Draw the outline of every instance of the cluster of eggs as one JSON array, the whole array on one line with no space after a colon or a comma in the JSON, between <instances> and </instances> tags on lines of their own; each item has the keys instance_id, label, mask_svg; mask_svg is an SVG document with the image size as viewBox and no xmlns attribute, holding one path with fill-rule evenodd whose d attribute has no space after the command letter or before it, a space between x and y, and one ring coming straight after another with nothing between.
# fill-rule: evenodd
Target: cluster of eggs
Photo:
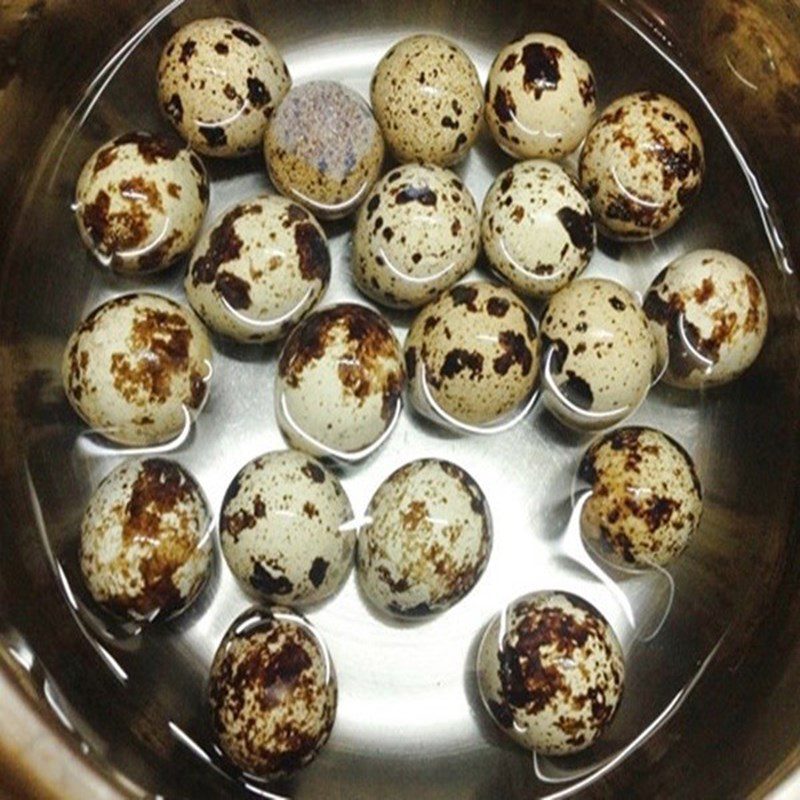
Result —
<instances>
[{"instance_id":1,"label":"cluster of eggs","mask_svg":"<svg viewBox=\"0 0 800 800\"><path fill-rule=\"evenodd\" d=\"M213 659L209 698L217 741L230 762L247 774L270 779L309 763L330 735L336 708L336 678L326 646L298 610L328 599L342 586L354 564L365 597L385 614L405 619L444 611L464 597L478 581L492 552L491 513L482 489L460 466L438 459L415 460L393 473L375 493L360 527L339 479L317 457L356 461L388 440L406 395L417 411L450 428L488 432L521 419L538 397L563 424L585 430L608 429L633 413L657 379L692 390L729 382L753 364L767 333L765 292L748 266L727 253L705 249L679 257L654 280L643 301L615 281L582 277L601 234L624 241L655 237L675 225L701 187L705 166L702 136L687 111L668 96L644 91L615 100L598 117L592 69L559 37L534 32L506 45L496 56L484 88L467 53L440 35L414 35L394 45L376 65L368 102L338 82L314 81L295 86L278 51L261 33L240 22L216 17L187 24L166 44L158 69L158 101L185 144L148 133L125 134L99 148L86 162L77 185L75 209L81 237L102 264L134 277L162 270L188 255L184 288L190 307L144 291L111 299L84 318L66 345L62 381L71 404L92 429L123 445L153 446L175 439L202 409L212 373L212 348L206 328L242 343L283 341L275 387L277 422L292 450L269 453L245 465L228 486L219 515L219 539L225 560L240 582L271 607L251 610L233 624ZM477 671L481 694L492 719L517 742L546 755L575 752L591 745L614 718L624 681L622 647L599 610L564 592L540 592L518 599L491 621L480 646ZM81 533L81 567L92 597L112 611L143 621L179 613L198 596L210 571L212 513L196 480L175 461L147 457L125 462L102 481L86 510ZM603 559L643 568L666 564L681 553L700 524L702 492L689 454L661 431L627 426L604 435L588 449L576 474L591 492L580 513L585 538ZM344 303L315 310L330 282L332 264L323 221L354 214L352 277L360 292L382 306L418 311L402 347L384 316L362 304ZM276 193L249 198L228 209L201 235L210 189L202 156L233 158L261 149ZM483 119L497 144L517 162L495 178L480 211L469 190L452 169L475 144ZM462 281L482 253L499 282ZM556 162L581 146L577 179ZM544 303L539 324L528 302ZM397 164L382 174L387 151Z\"/></svg>"}]
</instances>

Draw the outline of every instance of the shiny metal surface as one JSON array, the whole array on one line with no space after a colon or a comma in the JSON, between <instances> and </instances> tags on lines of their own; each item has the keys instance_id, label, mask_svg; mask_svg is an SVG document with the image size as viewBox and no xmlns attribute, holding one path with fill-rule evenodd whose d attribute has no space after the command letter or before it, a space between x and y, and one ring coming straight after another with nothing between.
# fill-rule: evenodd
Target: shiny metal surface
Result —
<instances>
[{"instance_id":1,"label":"shiny metal surface","mask_svg":"<svg viewBox=\"0 0 800 800\"><path fill-rule=\"evenodd\" d=\"M366 95L371 70L391 43L410 31L439 31L456 39L476 61L482 80L498 47L525 30L543 28L564 36L594 65L602 105L626 91L653 87L674 95L694 114L707 142L708 184L686 220L653 243L620 246L603 242L586 274L614 277L640 293L666 262L700 245L728 248L750 262L767 288L773 326L760 361L739 383L696 397L658 387L632 419L662 428L691 451L705 484L706 512L699 537L670 572L630 575L602 569L582 552L576 533L581 498L572 496L573 476L589 438L566 432L538 409L511 430L489 437L454 437L405 411L386 446L364 463L343 469L343 483L358 514L382 480L410 458L442 456L466 468L483 487L492 511L495 536L490 566L470 596L446 614L422 624L388 624L372 614L351 577L341 594L309 615L330 647L339 680L340 706L331 742L310 770L273 790L279 797L533 798L580 790L589 796L738 796L763 794L794 768L800 719L800 561L798 554L799 303L795 254L800 252L800 212L793 169L800 134L800 11L791 2L502 2L302 2L70 3L51 0L24 11L11 2L2 26L5 45L0 100L0 179L6 210L0 221L0 377L2 381L0 631L9 697L23 686L49 728L64 735L61 759L82 757L125 794L212 798L242 794L212 755L204 693L208 665L226 628L249 603L218 556L216 571L199 604L187 616L145 632L108 624L94 614L78 575L76 550L80 517L92 489L126 454L87 434L61 394L57 372L66 335L86 310L139 284L99 271L82 249L68 205L83 160L107 137L134 128L166 129L157 112L152 79L160 48L179 24L207 13L230 13L265 31L282 50L295 81L333 77ZM484 625L498 608L521 593L555 587L582 594L607 614L627 651L628 683L620 715L601 746L569 761L536 760L503 742L481 710L474 678L474 654ZM250 349L217 340L215 386L197 428L173 455L195 473L217 510L230 477L250 458L282 444L271 403L277 348ZM213 194L207 226L220 210L269 186L257 157L236 163L209 162ZM484 134L460 172L479 201L507 160ZM358 297L348 278L348 225L329 223L335 274L325 303ZM180 298L180 268L147 285ZM22 754L18 774L50 776L49 765ZM394 312L388 316L402 337L412 317ZM112 21L98 27L101 6ZM82 796L64 783L64 796Z\"/></svg>"}]
</instances>

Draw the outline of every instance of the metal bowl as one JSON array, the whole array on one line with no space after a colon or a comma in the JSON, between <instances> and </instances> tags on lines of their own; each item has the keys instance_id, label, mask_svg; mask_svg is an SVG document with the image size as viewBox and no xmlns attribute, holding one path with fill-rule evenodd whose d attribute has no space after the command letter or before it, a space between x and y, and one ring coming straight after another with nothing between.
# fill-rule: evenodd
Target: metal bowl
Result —
<instances>
[{"instance_id":1,"label":"metal bowl","mask_svg":"<svg viewBox=\"0 0 800 800\"><path fill-rule=\"evenodd\" d=\"M800 649L798 438L800 339L797 255L800 251L800 205L792 166L800 145L800 9L790 0L488 2L258 2L251 0L164 2L13 0L0 9L0 183L5 212L0 217L0 426L0 513L3 517L0 585L0 789L15 797L223 797L264 791L235 782L213 750L204 698L207 668L226 627L249 602L220 562L202 599L187 615L141 633L99 625L77 572L76 547L80 517L93 486L125 455L87 434L61 395L58 364L69 331L88 308L137 284L98 269L80 246L69 205L81 163L100 141L133 128L161 129L152 80L160 49L174 28L195 17L227 13L259 27L282 49L295 80L334 77L366 94L373 66L393 41L410 32L438 31L462 43L484 75L501 44L528 30L544 29L566 37L594 65L602 104L631 89L652 88L672 94L690 109L707 139L709 174L700 202L676 228L653 242L621 246L604 241L589 270L643 291L666 262L701 245L730 249L752 264L765 286L771 307L771 333L757 365L738 383L694 396L657 387L632 420L664 429L693 452L707 490L703 527L687 554L669 571L608 581L575 562L572 478L588 438L566 432L538 409L511 431L489 437L451 437L407 412L384 450L342 476L355 508L363 511L373 490L395 467L414 457L442 455L469 469L486 491L494 516L495 546L489 568L475 590L455 609L425 624L389 624L370 613L352 578L338 597L309 615L329 644L340 679L340 707L333 738L314 765L265 796L373 798L516 798L585 796L762 796L777 787L797 797ZM624 641L630 674L621 713L603 743L583 756L562 760L535 759L501 740L480 709L473 670L477 639L492 613L517 595L540 588L566 588L584 595L604 611ZM210 404L175 456L194 471L217 508L229 479L248 458L282 445L271 406L276 349L248 349L217 341L216 387ZM212 213L269 185L260 159L212 164ZM460 171L478 200L507 161L485 134ZM357 297L348 277L348 224L329 224L337 274L326 301ZM180 297L180 268L150 282L157 291ZM411 318L392 313L391 320L402 335Z\"/></svg>"}]
</instances>

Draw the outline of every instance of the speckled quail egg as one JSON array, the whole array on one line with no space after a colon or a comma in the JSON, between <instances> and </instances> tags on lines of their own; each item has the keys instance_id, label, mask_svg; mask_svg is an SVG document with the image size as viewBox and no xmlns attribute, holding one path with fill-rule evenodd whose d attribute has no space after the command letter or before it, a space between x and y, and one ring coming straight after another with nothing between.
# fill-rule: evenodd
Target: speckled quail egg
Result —
<instances>
[{"instance_id":1,"label":"speckled quail egg","mask_svg":"<svg viewBox=\"0 0 800 800\"><path fill-rule=\"evenodd\" d=\"M510 290L484 282L473 282L455 286L423 309L413 322L406 339L405 352L411 400L420 412L439 422L450 418L458 423L481 425L498 421L529 399L538 382L539 343L535 323L528 309Z\"/></svg>"},{"instance_id":2,"label":"speckled quail egg","mask_svg":"<svg viewBox=\"0 0 800 800\"><path fill-rule=\"evenodd\" d=\"M157 73L159 101L167 117L193 148L204 155L224 157L237 157L257 150L272 115L291 85L289 72L278 50L260 33L242 22L220 17L193 21L176 32L163 49Z\"/></svg>"},{"instance_id":3,"label":"speckled quail egg","mask_svg":"<svg viewBox=\"0 0 800 800\"><path fill-rule=\"evenodd\" d=\"M611 627L597 609L576 596L562 592L545 591L527 595L513 602L489 623L480 645L477 662L478 685L485 707L500 729L519 744L542 755L557 756L579 752L591 746L613 721L621 699L624 681L624 665L621 647Z\"/></svg>"},{"instance_id":4,"label":"speckled quail egg","mask_svg":"<svg viewBox=\"0 0 800 800\"><path fill-rule=\"evenodd\" d=\"M391 171L375 187L358 213L353 242L353 277L359 288L374 300L392 307L411 308L423 305L456 282L474 266L479 252L479 221L476 205L469 191L454 173L436 166L409 164Z\"/></svg>"},{"instance_id":5,"label":"speckled quail egg","mask_svg":"<svg viewBox=\"0 0 800 800\"><path fill-rule=\"evenodd\" d=\"M501 148L515 158L561 158L577 148L591 126L596 109L596 93L594 77L588 64L577 55L563 39L546 33L529 33L500 50L491 67L486 87L486 120L491 133Z\"/></svg>"},{"instance_id":6,"label":"speckled quail egg","mask_svg":"<svg viewBox=\"0 0 800 800\"><path fill-rule=\"evenodd\" d=\"M353 457L382 442L396 422L402 405L402 395L406 380L402 351L389 323L377 313L361 305L344 303L315 312L297 327L289 337L279 359L276 394L278 421L286 439L293 446L316 455L338 455Z\"/></svg>"},{"instance_id":7,"label":"speckled quail egg","mask_svg":"<svg viewBox=\"0 0 800 800\"><path fill-rule=\"evenodd\" d=\"M206 499L193 477L177 463L159 458L125 461L102 481L91 498L82 521L80 543L80 563L85 582L94 600L116 614L136 620L147 620L174 615L189 606L205 585L211 566L210 532L212 523Z\"/></svg>"},{"instance_id":8,"label":"speckled quail egg","mask_svg":"<svg viewBox=\"0 0 800 800\"><path fill-rule=\"evenodd\" d=\"M124 295L106 302L89 314L70 337L62 360L62 376L65 392L73 408L90 427L112 441L128 445L153 445L169 441L181 433L194 414L200 411L206 398L211 371L212 349L205 329L191 310L165 297L147 293Z\"/></svg>"},{"instance_id":9,"label":"speckled quail egg","mask_svg":"<svg viewBox=\"0 0 800 800\"><path fill-rule=\"evenodd\" d=\"M442 36L431 34L418 34L397 43L383 56L376 69L371 82L371 103L389 148L399 162L423 161L448 167L462 160L477 138L484 106L482 86L474 64L460 47Z\"/></svg>"},{"instance_id":10,"label":"speckled quail egg","mask_svg":"<svg viewBox=\"0 0 800 800\"><path fill-rule=\"evenodd\" d=\"M329 81L313 81L293 88L278 108L264 138L264 151L270 177L278 191L304 205L322 219L333 219L346 216L356 209L380 175L385 149L380 129L369 107L360 95L340 84Z\"/></svg>"},{"instance_id":11,"label":"speckled quail egg","mask_svg":"<svg viewBox=\"0 0 800 800\"><path fill-rule=\"evenodd\" d=\"M346 579L352 565L355 546L355 533L351 506L336 476L303 453L288 450L268 453L248 463L236 476L225 494L220 519L220 540L226 561L237 578L268 600L293 605L320 602L335 593Z\"/></svg>"},{"instance_id":12,"label":"speckled quail egg","mask_svg":"<svg viewBox=\"0 0 800 800\"><path fill-rule=\"evenodd\" d=\"M587 450L579 466L578 477L592 490L582 508L581 523L584 536L605 556L618 563L639 566L664 565L682 553L699 526L702 510L701 486L691 458L677 442L659 431L641 427L624 427L606 434Z\"/></svg>"},{"instance_id":13,"label":"speckled quail egg","mask_svg":"<svg viewBox=\"0 0 800 800\"><path fill-rule=\"evenodd\" d=\"M213 730L222 753L242 772L262 780L271 780L288 775L307 765L315 758L330 736L336 714L337 688L333 664L324 642L303 616L281 608L252 609L235 620L222 641L212 662L208 692Z\"/></svg>"},{"instance_id":14,"label":"speckled quail egg","mask_svg":"<svg viewBox=\"0 0 800 800\"><path fill-rule=\"evenodd\" d=\"M358 556L358 574L360 585L371 602L387 613L402 617L418 617L446 610L462 599L477 583L488 562L492 540L490 515L483 492L467 472L448 461L425 459L409 463L394 472L376 491L367 510L367 521L359 533Z\"/></svg>"},{"instance_id":15,"label":"speckled quail egg","mask_svg":"<svg viewBox=\"0 0 800 800\"><path fill-rule=\"evenodd\" d=\"M271 342L283 337L317 303L327 288L330 279L331 261L326 236L318 222L302 207L282 197L274 195L257 197L237 205L223 214L197 244L184 284L188 300L195 310L212 329L243 342Z\"/></svg>"},{"instance_id":16,"label":"speckled quail egg","mask_svg":"<svg viewBox=\"0 0 800 800\"><path fill-rule=\"evenodd\" d=\"M644 308L657 342L661 364L666 367L662 380L671 385L691 389L720 385L735 379L750 367L761 351L768 329L768 307L763 288L749 267L733 255L718 250L700 250L686 254L672 263L656 277L645 298Z\"/></svg>"},{"instance_id":17,"label":"speckled quail egg","mask_svg":"<svg viewBox=\"0 0 800 800\"><path fill-rule=\"evenodd\" d=\"M622 239L642 239L657 236L674 226L701 188L705 167L703 144L700 133L689 113L670 97L652 92L641 92L620 98L606 109L589 132L580 156L579 173L580 184L591 205L597 221L610 236Z\"/></svg>"},{"instance_id":18,"label":"speckled quail egg","mask_svg":"<svg viewBox=\"0 0 800 800\"><path fill-rule=\"evenodd\" d=\"M596 238L594 222L588 203L570 176L559 166L551 162L537 159L518 163L498 176L484 200L481 231L484 250L493 269L519 293L535 298L547 297L565 286L585 269L593 254Z\"/></svg>"},{"instance_id":19,"label":"speckled quail egg","mask_svg":"<svg viewBox=\"0 0 800 800\"><path fill-rule=\"evenodd\" d=\"M166 138L145 133L134 132L118 137L99 148L84 165L77 183L74 209L81 237L86 245L102 264L124 273L148 273L166 268L191 249L198 236L208 206L209 186L206 172L201 160L187 148L179 146Z\"/></svg>"},{"instance_id":20,"label":"speckled quail egg","mask_svg":"<svg viewBox=\"0 0 800 800\"><path fill-rule=\"evenodd\" d=\"M656 344L640 305L631 293L618 283L604 279L579 279L552 296L545 311L541 327L544 368L544 401L549 410L565 424L582 429L595 429L609 427L632 413L645 398L658 369Z\"/></svg>"}]
</instances>

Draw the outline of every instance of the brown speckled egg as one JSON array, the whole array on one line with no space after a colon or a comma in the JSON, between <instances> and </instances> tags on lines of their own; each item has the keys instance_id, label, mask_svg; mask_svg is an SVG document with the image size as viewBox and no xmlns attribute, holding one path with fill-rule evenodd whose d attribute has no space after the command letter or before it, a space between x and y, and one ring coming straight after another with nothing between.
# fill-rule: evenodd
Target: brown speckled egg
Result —
<instances>
[{"instance_id":1,"label":"brown speckled egg","mask_svg":"<svg viewBox=\"0 0 800 800\"><path fill-rule=\"evenodd\" d=\"M471 476L455 464L434 459L410 462L392 474L377 490L367 510L367 521L359 533L358 556L358 575L360 584L369 600L384 612L401 617L418 617L446 610L462 599L476 585L488 562L492 544L491 521L485 496Z\"/></svg>"},{"instance_id":2,"label":"brown speckled egg","mask_svg":"<svg viewBox=\"0 0 800 800\"><path fill-rule=\"evenodd\" d=\"M340 84L329 81L314 81L293 88L280 105L267 131L264 141L265 156L271 180L281 193L304 205L322 219L333 219L346 216L356 209L380 175L384 154L384 142L379 128L367 103L355 92Z\"/></svg>"},{"instance_id":3,"label":"brown speckled egg","mask_svg":"<svg viewBox=\"0 0 800 800\"><path fill-rule=\"evenodd\" d=\"M576 596L562 592L537 592L518 599L491 621L480 644L477 662L477 679L482 699L491 717L502 731L519 744L542 755L557 756L579 752L591 746L610 725L618 709L624 685L624 665L621 647L611 627L597 609Z\"/></svg>"},{"instance_id":4,"label":"brown speckled egg","mask_svg":"<svg viewBox=\"0 0 800 800\"><path fill-rule=\"evenodd\" d=\"M212 522L206 499L193 477L177 463L159 458L126 461L106 476L94 493L83 517L80 542L80 563L85 582L94 600L118 615L141 621L172 616L188 607L205 585L211 566L210 534Z\"/></svg>"},{"instance_id":5,"label":"brown speckled egg","mask_svg":"<svg viewBox=\"0 0 800 800\"><path fill-rule=\"evenodd\" d=\"M191 22L175 33L164 48L157 72L159 102L169 120L194 149L206 156L237 157L257 150L273 113L291 85L289 72L278 50L260 33L244 23L225 18L207 18Z\"/></svg>"},{"instance_id":6,"label":"brown speckled egg","mask_svg":"<svg viewBox=\"0 0 800 800\"><path fill-rule=\"evenodd\" d=\"M484 282L473 282L455 286L421 311L410 328L405 346L405 355L410 384L410 397L418 411L440 422L430 400L447 415L460 423L479 425L495 422L517 408L529 398L537 385L539 346L535 323L528 309L510 290Z\"/></svg>"},{"instance_id":7,"label":"brown speckled egg","mask_svg":"<svg viewBox=\"0 0 800 800\"><path fill-rule=\"evenodd\" d=\"M326 235L318 222L302 207L279 195L257 197L237 205L220 216L213 227L198 241L184 284L188 300L195 310L211 328L238 341L260 343L274 341L283 336L310 311L326 290L330 279L331 262Z\"/></svg>"},{"instance_id":8,"label":"brown speckled egg","mask_svg":"<svg viewBox=\"0 0 800 800\"><path fill-rule=\"evenodd\" d=\"M252 609L235 620L223 639L213 659L208 690L212 724L220 750L240 771L262 780L271 780L288 775L307 765L315 758L330 736L336 714L337 690L334 668L325 644L307 620L299 614L278 607L270 609Z\"/></svg>"},{"instance_id":9,"label":"brown speckled egg","mask_svg":"<svg viewBox=\"0 0 800 800\"><path fill-rule=\"evenodd\" d=\"M660 362L666 368L662 380L673 386L694 389L725 384L737 378L751 366L761 351L768 330L768 310L766 297L759 281L747 265L732 255L718 250L698 250L685 255L673 262L656 277L645 298L644 308L657 342Z\"/></svg>"},{"instance_id":10,"label":"brown speckled egg","mask_svg":"<svg viewBox=\"0 0 800 800\"><path fill-rule=\"evenodd\" d=\"M621 564L644 566L668 563L683 552L698 527L702 511L701 486L690 456L676 441L656 430L639 427L625 427L606 434L588 449L579 466L578 476L592 491L583 506L581 520L583 533L603 555Z\"/></svg>"},{"instance_id":11,"label":"brown speckled egg","mask_svg":"<svg viewBox=\"0 0 800 800\"><path fill-rule=\"evenodd\" d=\"M491 67L486 87L486 118L489 129L500 147L515 158L561 158L576 149L588 131L596 110L596 94L594 78L590 66L576 54L563 39L546 33L530 33L504 46L498 54Z\"/></svg>"},{"instance_id":12,"label":"brown speckled egg","mask_svg":"<svg viewBox=\"0 0 800 800\"><path fill-rule=\"evenodd\" d=\"M436 166L409 164L391 171L375 187L358 213L353 242L353 277L360 290L378 302L397 308L411 308L424 305L461 278L474 266L479 252L479 221L475 202L469 191L454 173Z\"/></svg>"},{"instance_id":13,"label":"brown speckled egg","mask_svg":"<svg viewBox=\"0 0 800 800\"><path fill-rule=\"evenodd\" d=\"M705 167L703 144L700 133L689 113L670 97L652 92L642 92L620 98L607 107L587 136L580 158L579 172L580 184L591 205L597 221L610 236L622 239L643 239L659 235L674 226L701 188Z\"/></svg>"},{"instance_id":14,"label":"brown speckled egg","mask_svg":"<svg viewBox=\"0 0 800 800\"><path fill-rule=\"evenodd\" d=\"M297 327L289 337L280 356L276 392L279 424L290 445L317 455L345 454L352 455L373 446L388 434L398 417L406 378L400 346L388 322L377 313L361 305L345 303L329 307L314 313Z\"/></svg>"},{"instance_id":15,"label":"brown speckled egg","mask_svg":"<svg viewBox=\"0 0 800 800\"><path fill-rule=\"evenodd\" d=\"M439 35L419 33L395 44L380 61L373 76L371 86L371 102L389 148L399 162L422 161L450 167L464 158L477 137L483 112L483 92L476 68L465 52L453 42Z\"/></svg>"},{"instance_id":16,"label":"brown speckled egg","mask_svg":"<svg viewBox=\"0 0 800 800\"><path fill-rule=\"evenodd\" d=\"M594 250L596 234L593 218L588 203L570 176L559 166L551 162L537 159L518 163L498 176L484 200L481 230L484 250L493 269L519 293L535 298L548 297L566 285L586 269Z\"/></svg>"},{"instance_id":17,"label":"brown speckled egg","mask_svg":"<svg viewBox=\"0 0 800 800\"><path fill-rule=\"evenodd\" d=\"M154 445L171 440L184 430L187 423L201 408L206 398L211 371L212 349L205 329L191 310L165 297L147 293L124 295L106 302L89 314L69 338L62 363L62 376L65 392L73 408L90 427L112 441L128 445Z\"/></svg>"},{"instance_id":18,"label":"brown speckled egg","mask_svg":"<svg viewBox=\"0 0 800 800\"><path fill-rule=\"evenodd\" d=\"M579 279L551 297L542 321L541 330L544 365L544 400L547 407L564 423L581 429L595 429L609 427L632 413L644 399L657 373L657 353L654 339L638 301L624 286L606 279Z\"/></svg>"},{"instance_id":19,"label":"brown speckled egg","mask_svg":"<svg viewBox=\"0 0 800 800\"><path fill-rule=\"evenodd\" d=\"M209 186L206 171L200 159L189 150L163 137L135 132L118 137L99 148L84 165L77 183L74 209L81 237L86 245L102 264L120 272L131 273L150 273L166 268L191 249L198 236L208 206Z\"/></svg>"},{"instance_id":20,"label":"brown speckled egg","mask_svg":"<svg viewBox=\"0 0 800 800\"><path fill-rule=\"evenodd\" d=\"M289 605L318 603L334 594L346 579L352 566L355 541L352 510L348 499L335 475L302 452L288 450L268 453L248 463L231 482L224 499L220 519L220 537L223 553L230 568L237 578L268 600Z\"/></svg>"}]
</instances>

